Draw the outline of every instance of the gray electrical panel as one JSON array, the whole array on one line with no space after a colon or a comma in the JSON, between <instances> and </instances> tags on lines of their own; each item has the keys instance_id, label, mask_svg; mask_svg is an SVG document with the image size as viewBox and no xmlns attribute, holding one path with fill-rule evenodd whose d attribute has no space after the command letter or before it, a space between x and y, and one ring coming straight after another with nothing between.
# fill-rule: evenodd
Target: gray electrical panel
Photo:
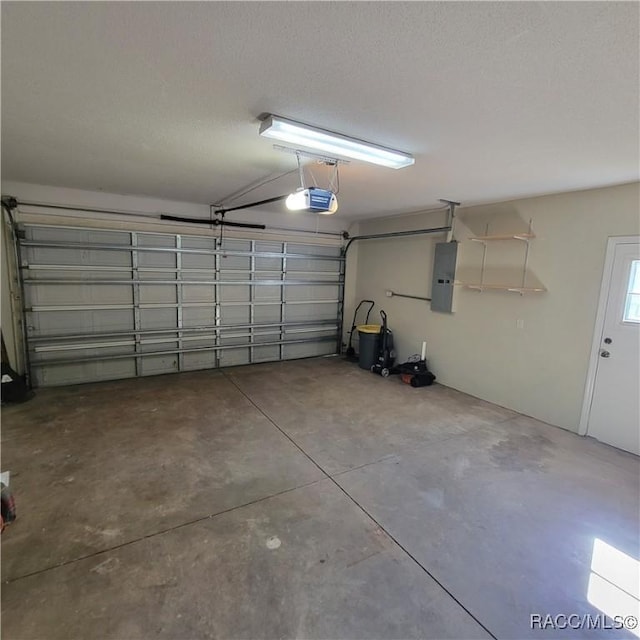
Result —
<instances>
[{"instance_id":1,"label":"gray electrical panel","mask_svg":"<svg viewBox=\"0 0 640 640\"><path fill-rule=\"evenodd\" d=\"M435 247L432 282L431 305L431 310L434 311L452 313L453 293L457 256L458 242L446 242L444 243L437 243Z\"/></svg>"}]
</instances>

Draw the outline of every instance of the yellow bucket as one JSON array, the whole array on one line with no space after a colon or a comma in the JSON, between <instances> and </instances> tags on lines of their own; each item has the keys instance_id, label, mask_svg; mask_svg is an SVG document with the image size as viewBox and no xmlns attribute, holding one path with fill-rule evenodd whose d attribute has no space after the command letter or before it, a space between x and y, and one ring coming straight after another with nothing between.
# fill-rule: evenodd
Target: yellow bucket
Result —
<instances>
[{"instance_id":1,"label":"yellow bucket","mask_svg":"<svg viewBox=\"0 0 640 640\"><path fill-rule=\"evenodd\" d=\"M381 325L375 324L363 324L356 327L358 332L363 333L375 334L379 334L381 330Z\"/></svg>"}]
</instances>

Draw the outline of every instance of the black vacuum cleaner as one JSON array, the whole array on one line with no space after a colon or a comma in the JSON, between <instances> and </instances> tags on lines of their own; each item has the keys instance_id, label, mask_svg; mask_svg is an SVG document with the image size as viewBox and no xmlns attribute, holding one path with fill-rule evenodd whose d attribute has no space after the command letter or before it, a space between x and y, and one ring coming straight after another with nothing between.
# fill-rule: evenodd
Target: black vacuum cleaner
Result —
<instances>
[{"instance_id":1,"label":"black vacuum cleaner","mask_svg":"<svg viewBox=\"0 0 640 640\"><path fill-rule=\"evenodd\" d=\"M375 304L373 300L361 300L357 306L354 313L351 330L350 329L348 344L345 356L347 360L356 362L358 361L358 357L352 344L353 335L357 326L356 322L358 313L361 307L366 304L369 305L364 322L359 324L368 324L370 314Z\"/></svg>"},{"instance_id":2,"label":"black vacuum cleaner","mask_svg":"<svg viewBox=\"0 0 640 640\"><path fill-rule=\"evenodd\" d=\"M379 342L379 349L376 362L371 368L371 372L375 373L383 377L387 377L392 373L392 369L395 361L395 355L392 331L388 328L386 311L381 310L380 313L382 320Z\"/></svg>"}]
</instances>

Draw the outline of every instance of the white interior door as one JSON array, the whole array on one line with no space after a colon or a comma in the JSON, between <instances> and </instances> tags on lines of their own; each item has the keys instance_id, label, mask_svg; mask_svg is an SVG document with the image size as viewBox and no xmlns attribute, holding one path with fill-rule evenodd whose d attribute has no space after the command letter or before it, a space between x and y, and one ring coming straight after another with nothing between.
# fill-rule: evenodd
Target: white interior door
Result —
<instances>
[{"instance_id":1,"label":"white interior door","mask_svg":"<svg viewBox=\"0 0 640 640\"><path fill-rule=\"evenodd\" d=\"M621 241L615 244L608 288L603 289L606 301L603 329L601 334L594 387L587 431L588 435L619 448L640 455L640 246L639 242Z\"/></svg>"}]
</instances>

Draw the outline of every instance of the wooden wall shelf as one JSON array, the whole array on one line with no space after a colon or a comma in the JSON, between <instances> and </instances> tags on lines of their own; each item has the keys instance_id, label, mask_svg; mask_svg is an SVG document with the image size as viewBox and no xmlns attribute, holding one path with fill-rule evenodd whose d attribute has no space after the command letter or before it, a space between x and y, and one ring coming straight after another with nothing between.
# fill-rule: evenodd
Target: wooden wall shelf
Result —
<instances>
[{"instance_id":1,"label":"wooden wall shelf","mask_svg":"<svg viewBox=\"0 0 640 640\"><path fill-rule=\"evenodd\" d=\"M487 290L491 290L513 292L522 295L526 293L536 293L545 292L546 288L540 286L536 287L526 286L529 251L529 241L535 237L532 228L530 219L527 232L510 234L489 234L489 225L486 224L485 235L469 237L470 241L481 242L483 245L483 252L480 279L480 283L457 283L467 289L474 290L480 292ZM501 284L492 284L484 282L487 247L487 243L493 241L514 241L512 240L525 242L525 252L523 261L521 282L520 286Z\"/></svg>"}]
</instances>

